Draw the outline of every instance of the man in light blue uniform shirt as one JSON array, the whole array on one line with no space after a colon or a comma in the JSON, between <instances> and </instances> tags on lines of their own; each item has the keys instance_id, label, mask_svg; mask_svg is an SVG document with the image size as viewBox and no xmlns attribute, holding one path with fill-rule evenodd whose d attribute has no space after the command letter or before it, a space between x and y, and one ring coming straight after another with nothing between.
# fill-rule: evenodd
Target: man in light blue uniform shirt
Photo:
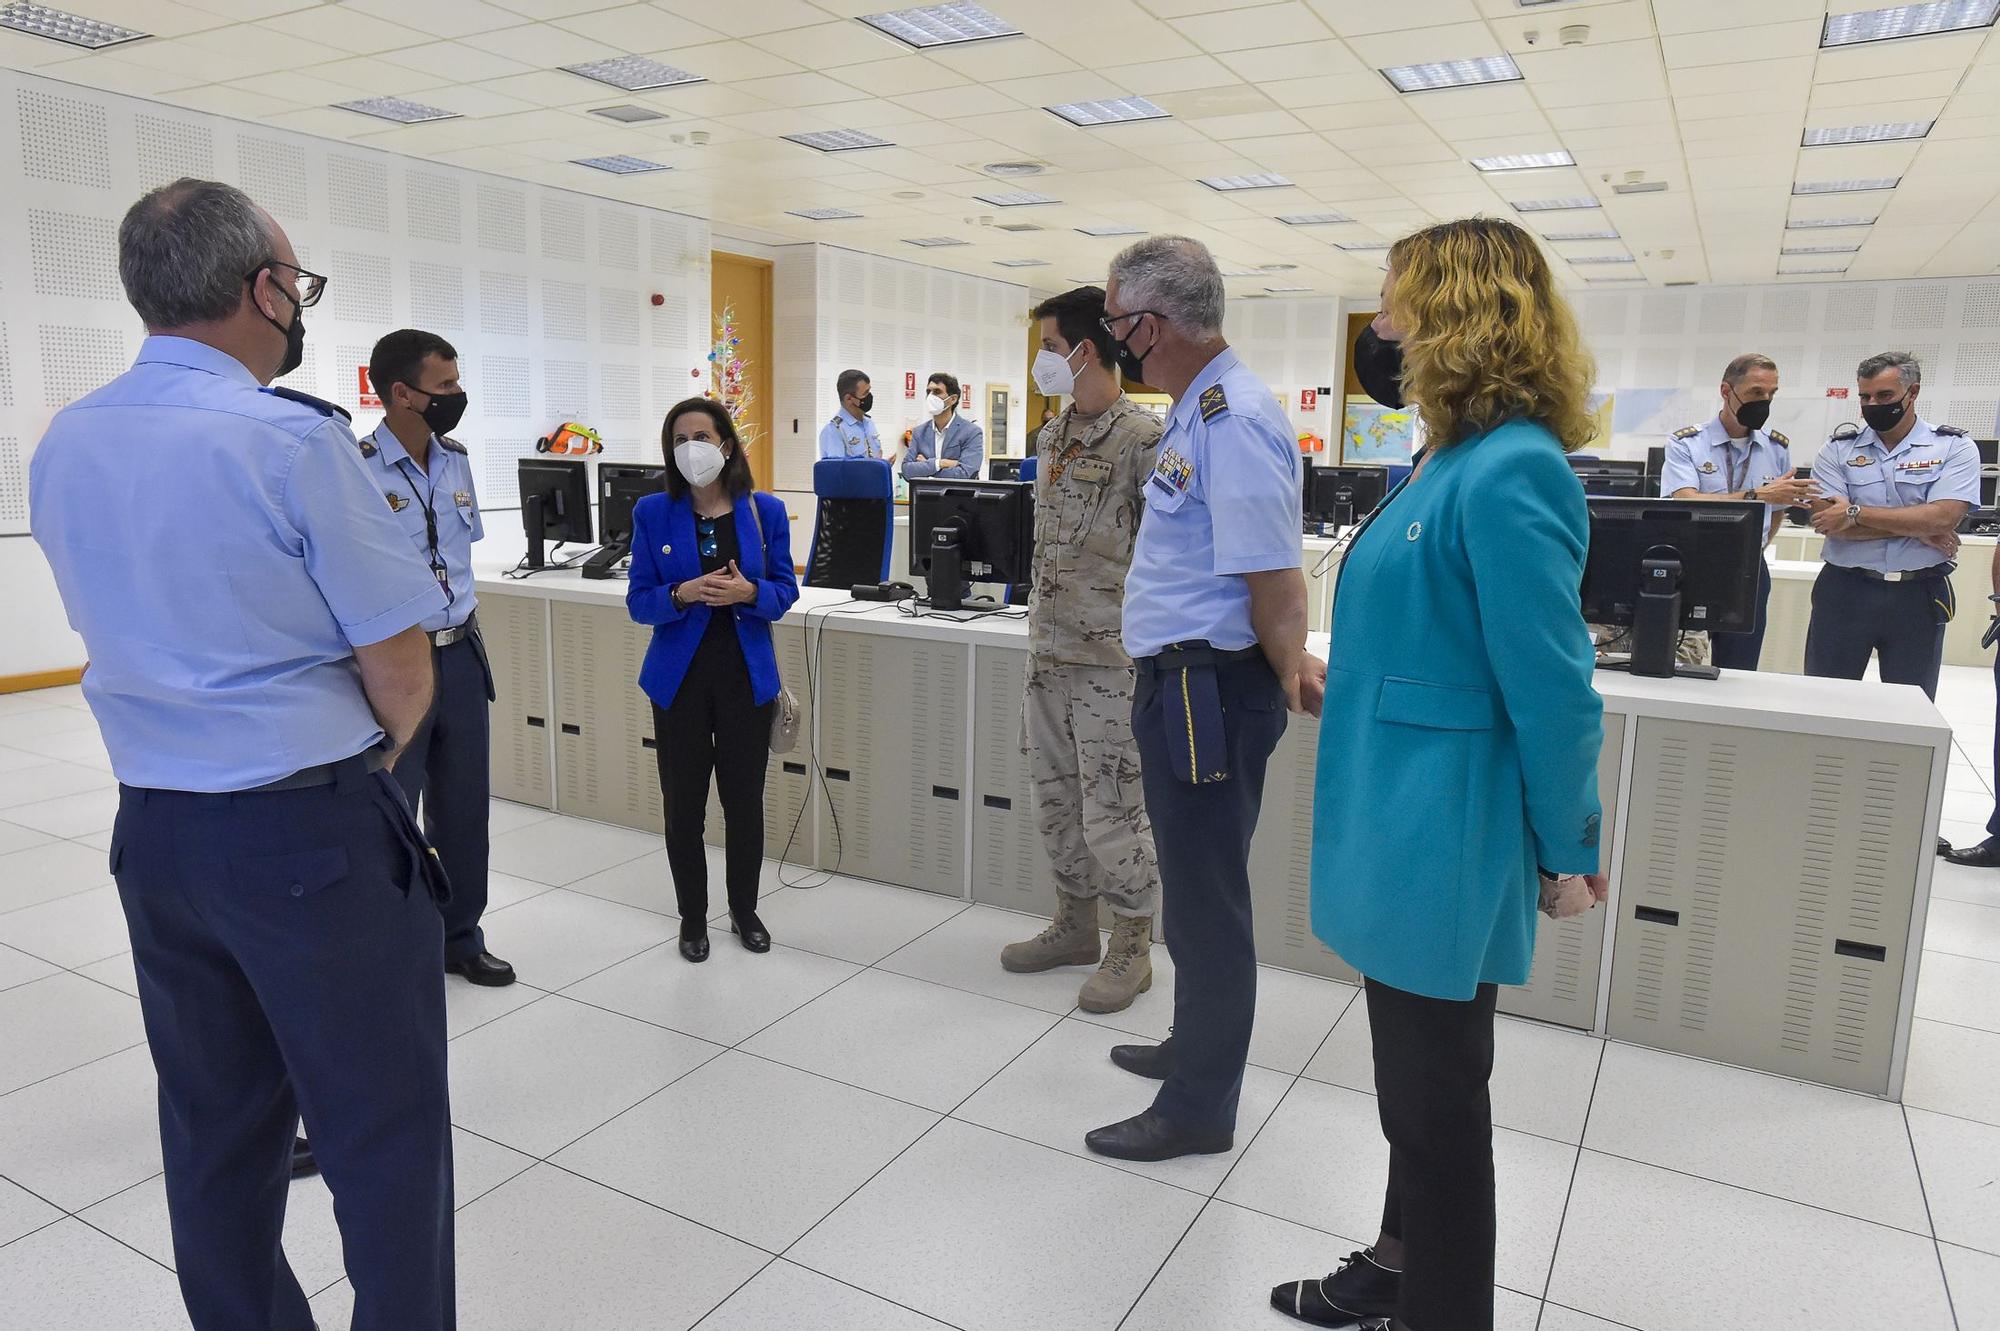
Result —
<instances>
[{"instance_id":1,"label":"man in light blue uniform shirt","mask_svg":"<svg viewBox=\"0 0 2000 1331\"><path fill-rule=\"evenodd\" d=\"M380 339L370 355L370 377L387 413L378 428L358 444L388 508L446 595L447 605L421 624L434 648L437 671L436 700L394 772L413 811L421 806L424 828L452 883L451 900L442 907L445 930L444 969L480 986L499 987L515 982L514 968L488 952L480 923L488 898L491 673L477 621L471 546L484 535L469 453L449 435L470 405L459 378L457 352L445 339L421 330L403 328Z\"/></svg>"},{"instance_id":2,"label":"man in light blue uniform shirt","mask_svg":"<svg viewBox=\"0 0 2000 1331\"><path fill-rule=\"evenodd\" d=\"M1879 656L1879 676L1884 682L1917 685L1934 698L1941 666L1945 629L1957 609L1949 577L1959 545L1956 526L1979 501L1980 459L1975 445L1959 428L1933 426L1915 414L1922 381L1919 363L1907 353L1889 352L1862 360L1856 372L1864 427L1847 424L1836 430L1814 464L1812 480L1824 496L1815 503L1812 524L1825 538L1822 569L1815 583L1805 656L1806 675L1862 679L1871 655Z\"/></svg>"},{"instance_id":3,"label":"man in light blue uniform shirt","mask_svg":"<svg viewBox=\"0 0 2000 1331\"><path fill-rule=\"evenodd\" d=\"M885 458L876 424L869 417L874 401L869 377L860 370L851 369L842 372L836 382L841 408L822 429L819 438L819 458L824 459Z\"/></svg>"},{"instance_id":4,"label":"man in light blue uniform shirt","mask_svg":"<svg viewBox=\"0 0 2000 1331\"><path fill-rule=\"evenodd\" d=\"M1767 516L1764 544L1769 545L1790 506L1803 504L1817 496L1810 480L1795 476L1787 437L1765 427L1779 383L1776 362L1756 352L1735 357L1724 370L1720 391L1722 403L1719 413L1704 425L1691 425L1673 433L1666 447L1660 486L1662 497L1692 500L1764 502ZM1759 667L1771 582L1768 563L1761 560L1753 629L1746 633L1713 635L1713 664L1727 669L1754 670Z\"/></svg>"},{"instance_id":5,"label":"man in light blue uniform shirt","mask_svg":"<svg viewBox=\"0 0 2000 1331\"><path fill-rule=\"evenodd\" d=\"M930 418L917 427L900 468L905 479L977 479L984 453L983 429L961 413L961 387L956 377L942 371L929 377L926 404Z\"/></svg>"},{"instance_id":6,"label":"man in light blue uniform shirt","mask_svg":"<svg viewBox=\"0 0 2000 1331\"><path fill-rule=\"evenodd\" d=\"M1192 239L1156 236L1129 247L1111 264L1103 324L1128 379L1153 383L1176 399L1150 476L1124 600L1123 643L1138 668L1132 720L1162 886L1166 941L1176 969L1173 1035L1159 1046L1116 1046L1112 1061L1129 1071L1164 1081L1151 1109L1086 1135L1090 1150L1119 1159L1151 1160L1230 1151L1254 1014L1256 978L1248 864L1268 760L1284 731L1287 711L1324 686L1305 675L1306 595L1301 566L1301 460L1293 430L1270 392L1223 340L1224 283L1211 253Z\"/></svg>"},{"instance_id":7,"label":"man in light blue uniform shirt","mask_svg":"<svg viewBox=\"0 0 2000 1331\"><path fill-rule=\"evenodd\" d=\"M131 370L56 414L29 471L32 527L90 659L83 685L121 786L109 861L128 923L143 1015L158 1078L165 1183L178 1277L194 1331L312 1331L311 1308L280 1247L295 1127L303 1116L336 1205L357 1331L444 1331L455 1326L452 1180L438 899L449 887L388 771L431 701L431 650L419 626L447 601L382 500L338 407L263 386L301 363L306 309L324 280L301 269L284 231L234 187L185 179L149 193L128 212L119 231L120 277L149 334Z\"/></svg>"}]
</instances>

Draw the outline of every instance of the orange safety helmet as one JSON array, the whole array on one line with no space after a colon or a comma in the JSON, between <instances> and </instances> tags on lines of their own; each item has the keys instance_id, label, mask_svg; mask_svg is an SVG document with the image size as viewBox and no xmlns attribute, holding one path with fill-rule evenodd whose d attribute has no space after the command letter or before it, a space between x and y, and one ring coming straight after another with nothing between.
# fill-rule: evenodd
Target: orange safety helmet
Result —
<instances>
[{"instance_id":1,"label":"orange safety helmet","mask_svg":"<svg viewBox=\"0 0 2000 1331\"><path fill-rule=\"evenodd\" d=\"M595 430L576 422L565 422L549 435L536 441L536 452L560 455L587 455L601 453L603 446L600 435Z\"/></svg>"}]
</instances>

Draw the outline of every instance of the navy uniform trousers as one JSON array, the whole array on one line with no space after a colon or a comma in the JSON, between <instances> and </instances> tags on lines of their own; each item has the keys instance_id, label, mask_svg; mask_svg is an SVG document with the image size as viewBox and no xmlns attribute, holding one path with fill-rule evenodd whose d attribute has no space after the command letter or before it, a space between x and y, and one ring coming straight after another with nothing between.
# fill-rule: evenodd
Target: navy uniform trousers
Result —
<instances>
[{"instance_id":1,"label":"navy uniform trousers","mask_svg":"<svg viewBox=\"0 0 2000 1331\"><path fill-rule=\"evenodd\" d=\"M354 1293L354 1331L448 1331L455 1326L452 1167L440 926L432 893L443 886L393 781L355 758L339 766L336 782L307 789L214 795L122 788L110 859L130 931L145 1026L158 1077L161 1136L178 1277L194 1331L312 1331L309 1304L281 1249L295 1129L302 1116L334 1204Z\"/></svg>"},{"instance_id":2,"label":"navy uniform trousers","mask_svg":"<svg viewBox=\"0 0 2000 1331\"><path fill-rule=\"evenodd\" d=\"M483 645L475 632L433 652L436 668L436 692L433 704L394 770L411 810L421 809L425 836L437 852L451 883L451 898L442 906L445 964L458 963L487 950L480 922L488 901L491 754L489 704L493 692Z\"/></svg>"},{"instance_id":3,"label":"navy uniform trousers","mask_svg":"<svg viewBox=\"0 0 2000 1331\"><path fill-rule=\"evenodd\" d=\"M1714 634L1711 639L1712 662L1716 667L1734 670L1753 671L1758 669L1767 623L1767 611L1772 585L1769 564L1760 556L1758 562L1759 582L1754 610L1754 628L1749 632L1737 634Z\"/></svg>"},{"instance_id":4,"label":"navy uniform trousers","mask_svg":"<svg viewBox=\"0 0 2000 1331\"><path fill-rule=\"evenodd\" d=\"M1139 660L1132 723L1141 762L1143 788L1154 833L1161 884L1165 942L1175 967L1173 1070L1157 1094L1153 1109L1185 1132L1233 1131L1254 1018L1257 979L1248 861L1269 759L1288 724L1284 692L1264 657L1255 654L1214 663L1211 701L1204 703L1200 667L1191 676L1200 686L1183 695L1183 672L1158 656ZM1201 751L1199 770L1228 772L1226 781L1188 781L1189 748ZM1195 714L1191 718L1183 701L1191 697Z\"/></svg>"},{"instance_id":5,"label":"navy uniform trousers","mask_svg":"<svg viewBox=\"0 0 2000 1331\"><path fill-rule=\"evenodd\" d=\"M1807 676L1862 679L1872 653L1879 654L1879 676L1884 683L1916 685L1934 700L1940 675L1946 626L1954 603L1949 578L1942 574L1889 583L1841 566L1825 565L1815 581L1804 663Z\"/></svg>"}]
</instances>

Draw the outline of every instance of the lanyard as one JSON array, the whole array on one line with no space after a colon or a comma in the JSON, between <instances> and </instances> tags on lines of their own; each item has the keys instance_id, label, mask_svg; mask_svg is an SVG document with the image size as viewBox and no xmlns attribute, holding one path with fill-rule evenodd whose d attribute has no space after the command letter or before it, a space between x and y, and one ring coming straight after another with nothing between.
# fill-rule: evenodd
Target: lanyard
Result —
<instances>
[{"instance_id":1,"label":"lanyard","mask_svg":"<svg viewBox=\"0 0 2000 1331\"><path fill-rule=\"evenodd\" d=\"M430 567L446 597L448 610L455 602L455 593L452 587L448 568L440 552L438 526L434 504L434 487L426 488L420 484L418 476L412 469L409 458L405 457L397 460L397 465L412 486L412 491L420 497L425 515Z\"/></svg>"},{"instance_id":2,"label":"lanyard","mask_svg":"<svg viewBox=\"0 0 2000 1331\"><path fill-rule=\"evenodd\" d=\"M1733 494L1743 489L1743 482L1747 480L1754 443L1754 435L1748 435L1743 439L1741 465L1740 470L1733 460L1729 461L1726 474L1728 491ZM1725 458L1731 458L1730 448L1734 441L1725 444Z\"/></svg>"}]
</instances>

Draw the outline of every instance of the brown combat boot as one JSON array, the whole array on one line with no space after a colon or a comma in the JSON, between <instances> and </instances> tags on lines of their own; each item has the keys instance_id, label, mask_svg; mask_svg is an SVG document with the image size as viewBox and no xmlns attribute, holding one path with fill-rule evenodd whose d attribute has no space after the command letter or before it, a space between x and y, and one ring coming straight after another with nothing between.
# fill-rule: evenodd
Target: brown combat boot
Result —
<instances>
[{"instance_id":1,"label":"brown combat boot","mask_svg":"<svg viewBox=\"0 0 2000 1331\"><path fill-rule=\"evenodd\" d=\"M1150 957L1152 916L1119 917L1100 969L1083 984L1079 996L1079 1006L1084 1011L1097 1014L1118 1012L1130 1006L1137 996L1150 988L1153 976Z\"/></svg>"},{"instance_id":2,"label":"brown combat boot","mask_svg":"<svg viewBox=\"0 0 2000 1331\"><path fill-rule=\"evenodd\" d=\"M1057 892L1057 911L1050 925L1033 939L1005 946L1000 956L1004 970L1017 973L1036 973L1062 966L1096 964L1100 957L1100 941L1096 921L1096 901Z\"/></svg>"}]
</instances>

